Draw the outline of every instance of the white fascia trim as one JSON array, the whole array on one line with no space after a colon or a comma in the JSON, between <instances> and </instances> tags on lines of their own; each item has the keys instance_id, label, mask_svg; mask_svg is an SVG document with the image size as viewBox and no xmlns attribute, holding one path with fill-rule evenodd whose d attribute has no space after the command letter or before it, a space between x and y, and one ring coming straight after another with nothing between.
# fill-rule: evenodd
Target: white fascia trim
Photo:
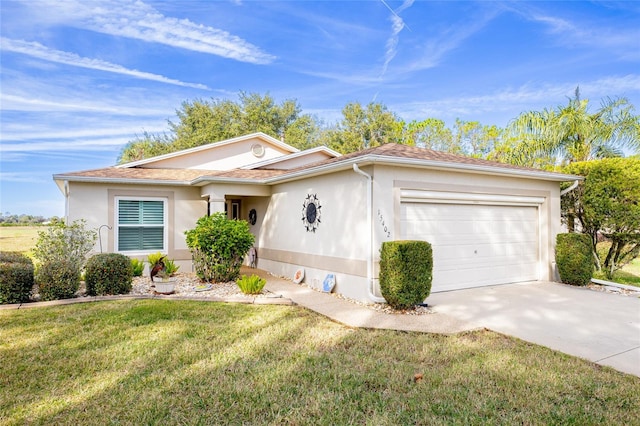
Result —
<instances>
[{"instance_id":1,"label":"white fascia trim","mask_svg":"<svg viewBox=\"0 0 640 426\"><path fill-rule=\"evenodd\" d=\"M294 153L279 157L267 160L241 167L241 169L245 169L249 170L258 168L297 158L305 156L311 154L319 152L323 152L334 158L342 156L342 154L323 146L312 148L303 151L299 151Z\"/></svg>"},{"instance_id":2,"label":"white fascia trim","mask_svg":"<svg viewBox=\"0 0 640 426\"><path fill-rule=\"evenodd\" d=\"M54 175L54 180L65 180L71 182L105 183L126 184L155 185L180 186L190 186L192 182L186 181L155 180L147 179L133 179L111 178L89 177L68 176L60 175Z\"/></svg>"},{"instance_id":3,"label":"white fascia trim","mask_svg":"<svg viewBox=\"0 0 640 426\"><path fill-rule=\"evenodd\" d=\"M504 168L489 166L418 159L390 157L391 156L370 155L366 155L361 157L354 157L344 161L340 161L299 171L294 173L286 174L268 179L264 182L270 184L281 183L303 177L327 173L344 169L350 169L355 162L360 166L368 164L397 165L421 167L444 170L458 170L477 173L535 179L560 182L576 180L583 180L584 178L579 176L541 171Z\"/></svg>"},{"instance_id":4,"label":"white fascia trim","mask_svg":"<svg viewBox=\"0 0 640 426\"><path fill-rule=\"evenodd\" d=\"M251 134L216 142L209 143L204 145L157 156L145 159L114 166L118 168L128 168L151 163L158 161L198 152L213 148L227 145L247 140L253 138L260 138L287 151L294 153L299 151L298 149L287 144L279 140L261 132Z\"/></svg>"},{"instance_id":5,"label":"white fascia trim","mask_svg":"<svg viewBox=\"0 0 640 426\"><path fill-rule=\"evenodd\" d=\"M211 177L208 176L204 177L200 177L192 180L189 184L193 186L200 186L211 183L231 183L235 184L258 185L268 184L267 180L263 179L251 179L220 177Z\"/></svg>"}]
</instances>

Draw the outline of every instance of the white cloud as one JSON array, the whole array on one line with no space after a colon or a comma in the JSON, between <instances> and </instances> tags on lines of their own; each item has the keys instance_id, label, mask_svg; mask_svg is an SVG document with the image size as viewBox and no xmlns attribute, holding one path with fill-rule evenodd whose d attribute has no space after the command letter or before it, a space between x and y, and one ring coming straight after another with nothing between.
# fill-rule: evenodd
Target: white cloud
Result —
<instances>
[{"instance_id":1,"label":"white cloud","mask_svg":"<svg viewBox=\"0 0 640 426\"><path fill-rule=\"evenodd\" d=\"M138 107L131 105L112 105L80 99L64 99L58 100L26 97L22 96L5 93L0 93L0 102L3 111L25 111L36 112L59 111L97 112L137 116L162 115L167 113L167 109L158 109Z\"/></svg>"},{"instance_id":2,"label":"white cloud","mask_svg":"<svg viewBox=\"0 0 640 426\"><path fill-rule=\"evenodd\" d=\"M554 36L554 40L557 44L572 46L585 46L591 49L605 49L611 54L626 60L640 60L640 52L638 40L640 40L640 28L626 27L610 27L599 25L598 21L586 22L573 22L567 19L547 14L515 2L512 6L516 12L531 21L540 23L547 27L549 33Z\"/></svg>"},{"instance_id":3,"label":"white cloud","mask_svg":"<svg viewBox=\"0 0 640 426\"><path fill-rule=\"evenodd\" d=\"M392 23L392 33L386 43L385 60L382 69L381 76L384 76L390 63L396 55L400 32L404 29L406 25L403 19L398 15L404 10L410 7L414 2L414 0L407 0L395 11L389 7L385 0L380 0L391 12L392 14L390 18Z\"/></svg>"},{"instance_id":4,"label":"white cloud","mask_svg":"<svg viewBox=\"0 0 640 426\"><path fill-rule=\"evenodd\" d=\"M131 76L136 78L154 81L186 87L189 87L206 90L210 90L206 85L193 83L188 83L173 79L160 75L126 68L122 66L98 59L86 58L73 53L48 48L37 42L29 42L21 40L16 40L0 37L0 48L3 50L22 54L52 62L59 63L84 68Z\"/></svg>"},{"instance_id":5,"label":"white cloud","mask_svg":"<svg viewBox=\"0 0 640 426\"><path fill-rule=\"evenodd\" d=\"M111 150L115 147L120 147L127 143L132 138L125 136L113 136L115 137L83 139L73 139L61 141L24 142L18 143L3 143L0 147L0 152L33 152L38 153L56 151L88 151Z\"/></svg>"},{"instance_id":6,"label":"white cloud","mask_svg":"<svg viewBox=\"0 0 640 426\"><path fill-rule=\"evenodd\" d=\"M259 64L267 64L275 60L274 56L264 52L258 47L223 30L195 23L187 19L179 19L165 16L152 7L141 1L104 0L99 2L78 0L45 0L36 2L28 1L23 3L29 7L33 18L52 24L64 24L111 35L141 40L153 43L158 43L178 48L215 55L243 62Z\"/></svg>"},{"instance_id":7,"label":"white cloud","mask_svg":"<svg viewBox=\"0 0 640 426\"><path fill-rule=\"evenodd\" d=\"M445 98L432 101L406 103L392 106L394 110L406 120L416 119L420 120L430 117L441 117L445 112L449 118L469 116L476 117L481 114L493 113L500 115L507 115L509 119L513 118L523 111L555 107L566 103L567 99L573 96L575 89L579 84L583 98L590 100L595 109L602 98L614 94L618 96L625 96L626 92L640 93L640 75L625 75L608 77L591 81L536 85L528 84L515 88L507 88L494 93L475 96L464 96Z\"/></svg>"},{"instance_id":8,"label":"white cloud","mask_svg":"<svg viewBox=\"0 0 640 426\"><path fill-rule=\"evenodd\" d=\"M450 52L456 49L468 39L480 31L503 11L502 7L497 7L469 17L465 17L459 24L450 26L447 31L440 31L437 36L433 37L425 42L417 59L411 62L402 72L411 72L423 70L438 66L445 56Z\"/></svg>"},{"instance_id":9,"label":"white cloud","mask_svg":"<svg viewBox=\"0 0 640 426\"><path fill-rule=\"evenodd\" d=\"M24 129L10 128L10 126L4 126L0 133L3 141L22 142L37 140L75 139L84 138L93 138L107 136L112 137L125 137L130 138L145 131L152 133L162 132L167 130L166 124L161 126L154 126L150 127L142 124L128 127L119 126L117 120L103 120L100 125L112 124L112 127L95 128L93 124L88 128L70 129L51 128L50 126L41 126L41 128L35 128L31 126Z\"/></svg>"},{"instance_id":10,"label":"white cloud","mask_svg":"<svg viewBox=\"0 0 640 426\"><path fill-rule=\"evenodd\" d=\"M0 181L4 183L6 182L23 183L50 183L50 176L37 175L32 172L0 172Z\"/></svg>"}]
</instances>

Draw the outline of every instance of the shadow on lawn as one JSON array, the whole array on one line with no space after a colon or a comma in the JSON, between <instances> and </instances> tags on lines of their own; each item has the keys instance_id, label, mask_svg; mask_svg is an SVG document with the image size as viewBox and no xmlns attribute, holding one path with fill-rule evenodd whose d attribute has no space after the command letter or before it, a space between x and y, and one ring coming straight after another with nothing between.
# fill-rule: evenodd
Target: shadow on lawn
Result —
<instances>
[{"instance_id":1,"label":"shadow on lawn","mask_svg":"<svg viewBox=\"0 0 640 426\"><path fill-rule=\"evenodd\" d=\"M237 305L190 302L140 300L76 305L35 310L5 312L0 318L2 333L9 343L0 343L3 377L1 386L12 395L1 403L2 423L123 424L407 424L510 422L632 423L633 413L640 409L636 396L640 388L638 379L499 334L484 331L447 336L376 330L350 329L299 307ZM415 383L412 379L417 372L425 378Z\"/></svg>"}]
</instances>

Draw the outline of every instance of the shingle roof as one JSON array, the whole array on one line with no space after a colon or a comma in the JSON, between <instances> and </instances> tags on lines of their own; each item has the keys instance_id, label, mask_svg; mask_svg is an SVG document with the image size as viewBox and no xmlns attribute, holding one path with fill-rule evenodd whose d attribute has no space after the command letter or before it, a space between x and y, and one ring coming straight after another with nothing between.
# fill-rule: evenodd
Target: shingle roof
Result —
<instances>
[{"instance_id":1,"label":"shingle roof","mask_svg":"<svg viewBox=\"0 0 640 426\"><path fill-rule=\"evenodd\" d=\"M151 180L183 182L188 182L201 176L216 173L208 170L178 169L168 169L148 168L134 167L128 168L109 167L105 168L88 170L59 174L65 177L92 178L115 179L130 179Z\"/></svg>"},{"instance_id":2,"label":"shingle roof","mask_svg":"<svg viewBox=\"0 0 640 426\"><path fill-rule=\"evenodd\" d=\"M82 178L87 178L111 180L134 180L157 181L181 183L187 184L199 178L211 177L235 179L240 179L259 180L277 176L287 172L286 170L264 170L256 169L252 170L236 169L228 171L217 171L197 169L168 169L133 167L129 168L111 167L96 169L74 172L60 174L59 176Z\"/></svg>"},{"instance_id":3,"label":"shingle roof","mask_svg":"<svg viewBox=\"0 0 640 426\"><path fill-rule=\"evenodd\" d=\"M376 156L419 160L434 161L446 163L463 164L506 169L529 171L542 172L542 170L538 169L519 166L481 159L423 148L393 143L386 144L352 153L335 158L326 160L302 167L296 170L339 162L347 161L355 159L359 157Z\"/></svg>"},{"instance_id":4,"label":"shingle roof","mask_svg":"<svg viewBox=\"0 0 640 426\"><path fill-rule=\"evenodd\" d=\"M434 162L455 165L464 165L508 171L530 173L550 176L554 180L569 176L543 171L538 169L523 167L421 148L393 143L387 144L306 165L290 170L279 170L263 168L247 169L237 169L226 171L222 171L195 169L169 169L134 167L111 167L67 173L54 176L55 179L73 178L92 180L135 180L151 182L155 181L180 184L191 184L197 180L212 180L223 179L258 181L271 179L290 174L296 176L308 169L354 162L359 158L367 159L376 158L382 158L390 160L416 160L419 165L421 160L430 165L425 162Z\"/></svg>"}]
</instances>

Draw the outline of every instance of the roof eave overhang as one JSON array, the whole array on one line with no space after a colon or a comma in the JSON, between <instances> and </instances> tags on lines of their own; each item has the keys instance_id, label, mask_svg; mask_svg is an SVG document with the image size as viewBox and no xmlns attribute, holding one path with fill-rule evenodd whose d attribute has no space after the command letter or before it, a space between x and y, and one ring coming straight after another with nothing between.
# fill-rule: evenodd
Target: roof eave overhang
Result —
<instances>
[{"instance_id":1,"label":"roof eave overhang","mask_svg":"<svg viewBox=\"0 0 640 426\"><path fill-rule=\"evenodd\" d=\"M157 185L178 186L190 186L192 182L188 181L162 180L152 179L147 179L115 178L93 177L82 176L54 175L53 178L56 181L82 182L89 183L100 183L123 184Z\"/></svg>"},{"instance_id":2,"label":"roof eave overhang","mask_svg":"<svg viewBox=\"0 0 640 426\"><path fill-rule=\"evenodd\" d=\"M294 180L338 171L351 169L354 163L363 166L372 164L389 165L395 165L449 171L462 171L470 173L542 180L561 182L585 179L580 176L534 170L502 168L498 167L473 164L455 163L440 161L373 155L365 155L307 169L267 179L265 183L272 184L283 183Z\"/></svg>"},{"instance_id":3,"label":"roof eave overhang","mask_svg":"<svg viewBox=\"0 0 640 426\"><path fill-rule=\"evenodd\" d=\"M193 186L202 186L213 183L235 184L250 185L263 185L268 184L267 179L260 179L238 178L221 177L211 176L205 176L194 179L189 183Z\"/></svg>"},{"instance_id":4,"label":"roof eave overhang","mask_svg":"<svg viewBox=\"0 0 640 426\"><path fill-rule=\"evenodd\" d=\"M249 178L238 178L214 176L202 176L192 180L184 181L144 179L109 178L78 176L54 175L54 180L81 182L156 185L185 186L202 186L212 183L218 183L252 185L268 185L279 184L320 175L351 169L354 163L363 166L374 164L410 167L448 171L460 171L470 173L561 182L583 180L581 176L535 170L504 168L486 165L455 163L441 161L395 157L376 155L364 155L366 156L355 157L268 178L253 179Z\"/></svg>"}]
</instances>

